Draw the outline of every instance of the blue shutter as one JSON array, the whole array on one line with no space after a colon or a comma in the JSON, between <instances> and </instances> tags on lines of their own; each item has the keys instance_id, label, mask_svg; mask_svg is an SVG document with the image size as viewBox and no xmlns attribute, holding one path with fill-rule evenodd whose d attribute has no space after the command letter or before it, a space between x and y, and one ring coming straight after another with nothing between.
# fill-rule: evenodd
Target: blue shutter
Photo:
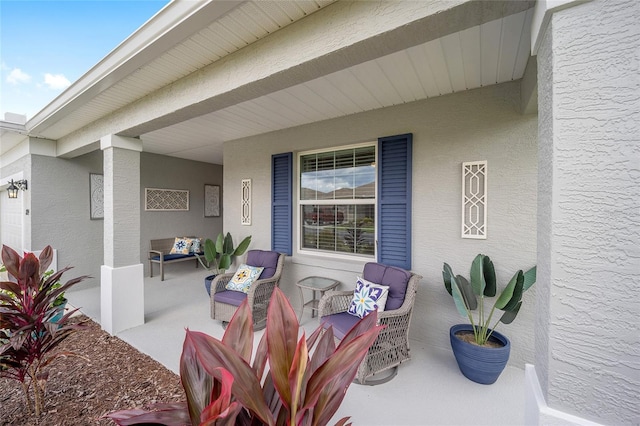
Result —
<instances>
[{"instance_id":1,"label":"blue shutter","mask_svg":"<svg viewBox=\"0 0 640 426\"><path fill-rule=\"evenodd\" d=\"M288 153L272 155L272 234L271 238L272 244L272 250L292 256L292 196L293 182L292 178L293 164L293 153Z\"/></svg>"},{"instance_id":2,"label":"blue shutter","mask_svg":"<svg viewBox=\"0 0 640 426\"><path fill-rule=\"evenodd\" d=\"M378 139L378 186L377 209L378 220L377 233L377 249L378 262L411 270L411 218L412 134L397 135Z\"/></svg>"}]
</instances>

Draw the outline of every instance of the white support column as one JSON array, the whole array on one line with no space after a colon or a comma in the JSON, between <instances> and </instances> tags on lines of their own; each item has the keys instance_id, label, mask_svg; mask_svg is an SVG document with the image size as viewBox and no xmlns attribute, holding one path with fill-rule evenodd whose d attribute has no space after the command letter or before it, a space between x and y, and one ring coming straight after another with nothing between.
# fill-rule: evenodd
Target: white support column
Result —
<instances>
[{"instance_id":1,"label":"white support column","mask_svg":"<svg viewBox=\"0 0 640 426\"><path fill-rule=\"evenodd\" d=\"M104 152L104 264L101 268L101 327L112 335L129 328L144 324L144 277L143 266L140 260L140 157L142 146L141 140L111 135L101 138L101 148Z\"/></svg>"},{"instance_id":2,"label":"white support column","mask_svg":"<svg viewBox=\"0 0 640 426\"><path fill-rule=\"evenodd\" d=\"M640 417L640 336L638 332L639 302L634 290L640 279L640 186L638 182L640 159L638 148L640 84L638 69L640 38L640 4L635 0L602 1L594 0L556 11L546 19L548 26L537 36L539 117L538 132L538 259L535 352L535 366L527 366L525 390L525 425L637 424Z\"/></svg>"}]
</instances>

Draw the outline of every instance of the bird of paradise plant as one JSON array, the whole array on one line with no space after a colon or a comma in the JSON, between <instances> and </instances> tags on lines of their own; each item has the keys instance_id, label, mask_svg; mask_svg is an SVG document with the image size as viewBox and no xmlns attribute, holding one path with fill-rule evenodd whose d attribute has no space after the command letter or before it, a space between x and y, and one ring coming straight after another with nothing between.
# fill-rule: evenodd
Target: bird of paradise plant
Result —
<instances>
[{"instance_id":1,"label":"bird of paradise plant","mask_svg":"<svg viewBox=\"0 0 640 426\"><path fill-rule=\"evenodd\" d=\"M323 330L321 325L306 339L304 334L298 339L299 324L295 312L280 289L275 288L268 310L266 329L253 356L253 320L246 300L241 304L229 324L221 341L203 333L187 330L180 362L180 374L187 402L157 405L148 411L138 409L113 412L104 416L121 425L151 423L155 422L167 425L201 424L216 425L326 425L338 410L363 358L383 327L376 325L377 316L375 312L360 320L336 346L332 329ZM338 426L346 424L348 416L337 421Z\"/></svg>"},{"instance_id":2,"label":"bird of paradise plant","mask_svg":"<svg viewBox=\"0 0 640 426\"><path fill-rule=\"evenodd\" d=\"M494 297L497 293L496 277L494 265L489 256L478 254L473 260L470 271L470 281L460 275L455 275L448 264L444 263L442 272L445 287L448 293L453 297L456 308L461 315L467 317L473 329L475 344L484 345L500 322L507 324L511 323L516 317L522 304L522 294L536 282L536 266L531 268L525 272L518 270L496 299L490 311L485 308L485 297ZM496 309L504 311L492 327L491 321ZM477 321L471 311L479 310Z\"/></svg>"}]
</instances>

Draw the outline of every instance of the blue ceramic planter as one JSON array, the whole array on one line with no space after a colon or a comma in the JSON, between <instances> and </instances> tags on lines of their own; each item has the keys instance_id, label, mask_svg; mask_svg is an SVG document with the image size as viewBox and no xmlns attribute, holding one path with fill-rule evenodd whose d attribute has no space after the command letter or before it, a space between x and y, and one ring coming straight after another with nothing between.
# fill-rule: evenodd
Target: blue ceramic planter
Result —
<instances>
[{"instance_id":1,"label":"blue ceramic planter","mask_svg":"<svg viewBox=\"0 0 640 426\"><path fill-rule=\"evenodd\" d=\"M205 288L209 296L210 296L211 288L211 284L214 279L217 275L215 273L214 275L210 275L205 278Z\"/></svg>"},{"instance_id":2,"label":"blue ceramic planter","mask_svg":"<svg viewBox=\"0 0 640 426\"><path fill-rule=\"evenodd\" d=\"M58 311L52 318L51 321L56 323L60 321L64 315L64 310L66 306L66 299L65 302L57 307Z\"/></svg>"},{"instance_id":3,"label":"blue ceramic planter","mask_svg":"<svg viewBox=\"0 0 640 426\"><path fill-rule=\"evenodd\" d=\"M504 345L499 348L492 348L479 346L465 342L454 336L459 331L472 331L471 325L467 324L459 324L451 327L450 332L450 338L452 349L458 364L460 370L464 376L473 381L482 384L491 384L495 382L505 367L509 358L511 344L508 338L498 332L494 331L490 340L494 339Z\"/></svg>"}]
</instances>

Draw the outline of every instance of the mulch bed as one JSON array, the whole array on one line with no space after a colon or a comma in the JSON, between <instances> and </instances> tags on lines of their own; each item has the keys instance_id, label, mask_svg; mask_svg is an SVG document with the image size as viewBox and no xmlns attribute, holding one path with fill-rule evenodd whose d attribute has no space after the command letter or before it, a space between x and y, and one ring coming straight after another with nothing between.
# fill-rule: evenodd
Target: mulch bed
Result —
<instances>
[{"instance_id":1,"label":"mulch bed","mask_svg":"<svg viewBox=\"0 0 640 426\"><path fill-rule=\"evenodd\" d=\"M185 401L184 393L178 376L159 363L118 338L111 336L102 330L98 324L83 316L72 318L72 321L86 321L88 328L74 334L62 343L59 350L72 351L88 359L89 361L76 357L60 358L52 363L49 369L49 379L47 383L44 413L38 418L30 413L24 403L24 397L20 383L5 378L0 379L0 425L115 425L112 421L99 418L105 414L117 410L133 408L147 408L150 403Z\"/></svg>"}]
</instances>

